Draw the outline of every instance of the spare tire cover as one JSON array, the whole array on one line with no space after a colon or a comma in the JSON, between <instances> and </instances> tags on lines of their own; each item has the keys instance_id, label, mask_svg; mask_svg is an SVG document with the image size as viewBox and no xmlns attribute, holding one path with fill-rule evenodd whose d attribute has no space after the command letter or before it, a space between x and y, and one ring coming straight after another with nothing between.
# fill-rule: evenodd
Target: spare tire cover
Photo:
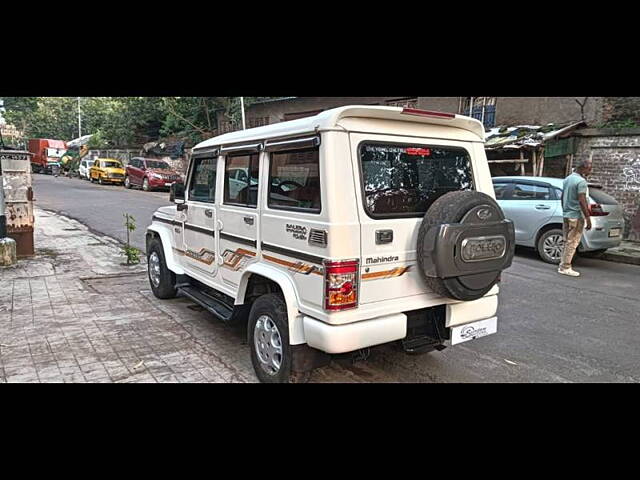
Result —
<instances>
[{"instance_id":1,"label":"spare tire cover","mask_svg":"<svg viewBox=\"0 0 640 480\"><path fill-rule=\"evenodd\" d=\"M443 224L459 224L471 227L478 227L495 225L504 220L504 214L495 200L489 196L480 192L472 191L456 191L447 193L434 202L425 215L419 232L417 249L418 255L418 266L423 278L429 287L439 295L465 301L474 300L486 295L497 282L503 267L498 267L494 270L477 273L466 271L462 274L454 277L443 278L426 274L430 269L432 259L429 257L430 249L428 233ZM505 256L510 256L507 263L510 265L515 246L513 239L507 239ZM483 262L477 262L478 269L482 271ZM462 252L456 252L453 256L462 255ZM470 268L474 268L472 264L466 264Z\"/></svg>"}]
</instances>

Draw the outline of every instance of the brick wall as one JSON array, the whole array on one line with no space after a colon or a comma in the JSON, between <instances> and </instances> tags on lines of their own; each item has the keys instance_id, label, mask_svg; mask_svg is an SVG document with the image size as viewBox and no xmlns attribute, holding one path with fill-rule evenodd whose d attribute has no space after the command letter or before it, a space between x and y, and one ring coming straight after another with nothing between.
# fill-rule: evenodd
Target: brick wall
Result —
<instances>
[{"instance_id":1,"label":"brick wall","mask_svg":"<svg viewBox=\"0 0 640 480\"><path fill-rule=\"evenodd\" d=\"M593 158L593 172L590 181L602 184L605 192L615 197L624 209L626 224L624 238L640 242L640 129L613 130L609 129L587 129L580 131L577 137L576 152L574 164L582 159Z\"/></svg>"}]
</instances>

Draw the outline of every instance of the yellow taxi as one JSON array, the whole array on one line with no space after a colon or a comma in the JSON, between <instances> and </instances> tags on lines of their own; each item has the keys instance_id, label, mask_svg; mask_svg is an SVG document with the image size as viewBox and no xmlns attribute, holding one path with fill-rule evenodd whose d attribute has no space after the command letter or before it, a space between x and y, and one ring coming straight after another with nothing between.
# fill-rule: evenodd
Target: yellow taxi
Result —
<instances>
[{"instance_id":1,"label":"yellow taxi","mask_svg":"<svg viewBox=\"0 0 640 480\"><path fill-rule=\"evenodd\" d=\"M108 183L123 184L125 177L125 170L121 162L115 159L106 159L98 158L90 168L89 178L92 183L96 181L102 185Z\"/></svg>"}]
</instances>

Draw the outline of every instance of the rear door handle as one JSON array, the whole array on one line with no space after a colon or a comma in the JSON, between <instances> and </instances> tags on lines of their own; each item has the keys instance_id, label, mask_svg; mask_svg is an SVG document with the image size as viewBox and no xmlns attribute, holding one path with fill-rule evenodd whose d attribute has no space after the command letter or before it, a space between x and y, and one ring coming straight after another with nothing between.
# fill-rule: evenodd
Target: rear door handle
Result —
<instances>
[{"instance_id":1,"label":"rear door handle","mask_svg":"<svg viewBox=\"0 0 640 480\"><path fill-rule=\"evenodd\" d=\"M205 213L204 211L206 217L211 218L212 218L213 214L213 211L209 209L207 209L206 211L205 209Z\"/></svg>"},{"instance_id":2,"label":"rear door handle","mask_svg":"<svg viewBox=\"0 0 640 480\"><path fill-rule=\"evenodd\" d=\"M537 205L534 207L538 210L548 210L552 207L545 205Z\"/></svg>"},{"instance_id":3,"label":"rear door handle","mask_svg":"<svg viewBox=\"0 0 640 480\"><path fill-rule=\"evenodd\" d=\"M253 225L254 223L254 218L252 217L244 217L244 223L248 225Z\"/></svg>"}]
</instances>

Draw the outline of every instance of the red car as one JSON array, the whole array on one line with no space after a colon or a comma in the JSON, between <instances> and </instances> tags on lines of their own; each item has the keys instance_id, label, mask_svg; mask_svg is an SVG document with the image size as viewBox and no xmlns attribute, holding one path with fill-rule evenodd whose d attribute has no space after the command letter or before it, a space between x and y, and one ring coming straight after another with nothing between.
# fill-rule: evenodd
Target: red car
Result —
<instances>
[{"instance_id":1,"label":"red car","mask_svg":"<svg viewBox=\"0 0 640 480\"><path fill-rule=\"evenodd\" d=\"M131 159L129 163L126 167L126 174L124 184L125 188L131 188L134 186L140 186L144 191L148 191L159 188L169 188L174 183L182 183L182 178L180 174L174 170L165 162L161 160L151 159L137 157Z\"/></svg>"}]
</instances>

